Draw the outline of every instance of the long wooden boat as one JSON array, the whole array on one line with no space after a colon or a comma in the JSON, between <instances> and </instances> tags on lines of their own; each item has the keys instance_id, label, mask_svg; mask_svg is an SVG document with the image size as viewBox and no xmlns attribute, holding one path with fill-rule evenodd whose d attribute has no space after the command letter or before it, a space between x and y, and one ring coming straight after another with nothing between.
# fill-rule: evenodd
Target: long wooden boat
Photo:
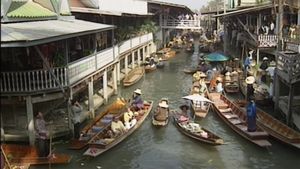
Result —
<instances>
[{"instance_id":1,"label":"long wooden boat","mask_svg":"<svg viewBox=\"0 0 300 169\"><path fill-rule=\"evenodd\" d=\"M108 142L106 138L105 138L107 134L106 131L108 130L104 130L96 135L96 136L89 141L89 148L85 151L83 155L85 155L95 157L109 150L121 142L129 136L140 127L146 118L149 114L151 110L153 105L153 101L150 101L144 104L143 114L142 112L137 118L137 123L131 128L126 132L119 136L115 138L110 138Z\"/></svg>"},{"instance_id":2,"label":"long wooden boat","mask_svg":"<svg viewBox=\"0 0 300 169\"><path fill-rule=\"evenodd\" d=\"M254 132L248 132L247 129L247 122L245 113L236 105L234 104L227 98L223 95L219 93L211 93L210 92L209 97L213 102L213 107L215 111L222 120L232 129L237 133L246 139L257 145L261 147L267 147L271 146L271 143L267 140L268 138L268 133L263 130L259 127L256 128L258 129Z\"/></svg>"},{"instance_id":3,"label":"long wooden boat","mask_svg":"<svg viewBox=\"0 0 300 169\"><path fill-rule=\"evenodd\" d=\"M50 164L64 164L69 163L72 157L70 155L57 153L53 153L51 157L39 157L37 148L33 146L22 145L10 144L1 144L2 149L8 159L10 164L17 164L26 166L27 165L31 165Z\"/></svg>"},{"instance_id":4,"label":"long wooden boat","mask_svg":"<svg viewBox=\"0 0 300 169\"><path fill-rule=\"evenodd\" d=\"M145 74L145 70L144 67L139 67L137 68L136 68L130 71L123 81L123 85L126 86L130 86L134 84L140 80L143 76Z\"/></svg>"},{"instance_id":5,"label":"long wooden boat","mask_svg":"<svg viewBox=\"0 0 300 169\"><path fill-rule=\"evenodd\" d=\"M183 71L184 73L189 74L193 74L197 72L197 69L195 68L185 68Z\"/></svg>"},{"instance_id":6,"label":"long wooden boat","mask_svg":"<svg viewBox=\"0 0 300 169\"><path fill-rule=\"evenodd\" d=\"M169 107L163 108L160 106L160 102L161 103L165 102L167 106L168 104L169 106L169 102L167 98L162 98L157 106L157 107L152 117L152 124L155 126L164 126L168 124L169 118Z\"/></svg>"},{"instance_id":7,"label":"long wooden boat","mask_svg":"<svg viewBox=\"0 0 300 169\"><path fill-rule=\"evenodd\" d=\"M79 139L74 139L69 142L69 149L81 149L88 145L88 141L93 137L99 132L100 132L108 125L109 125L114 116L117 116L122 113L126 111L126 102L123 98L119 98L114 102L102 112L100 113L89 123L81 130L81 135Z\"/></svg>"},{"instance_id":8,"label":"long wooden boat","mask_svg":"<svg viewBox=\"0 0 300 169\"><path fill-rule=\"evenodd\" d=\"M145 68L145 72L148 73L153 71L157 69L157 68L156 64L155 66L146 65Z\"/></svg>"},{"instance_id":9,"label":"long wooden boat","mask_svg":"<svg viewBox=\"0 0 300 169\"><path fill-rule=\"evenodd\" d=\"M294 130L280 121L275 118L267 113L258 108L257 109L257 125L268 133L274 138L286 144L296 148L300 149L300 133ZM241 107L243 111L247 111L242 107L244 107L246 106L246 102L237 102L237 104Z\"/></svg>"},{"instance_id":10,"label":"long wooden boat","mask_svg":"<svg viewBox=\"0 0 300 169\"><path fill-rule=\"evenodd\" d=\"M225 85L224 88L225 92L230 93L238 93L239 91L239 85L237 84L228 84L230 85Z\"/></svg>"},{"instance_id":11,"label":"long wooden boat","mask_svg":"<svg viewBox=\"0 0 300 169\"><path fill-rule=\"evenodd\" d=\"M212 145L220 145L224 144L224 143L223 139L212 132L202 127L197 123L191 122L187 123L183 122L180 122L178 116L174 115L173 117L174 121L174 124L180 132L187 136L192 138L198 141L206 143Z\"/></svg>"}]
</instances>

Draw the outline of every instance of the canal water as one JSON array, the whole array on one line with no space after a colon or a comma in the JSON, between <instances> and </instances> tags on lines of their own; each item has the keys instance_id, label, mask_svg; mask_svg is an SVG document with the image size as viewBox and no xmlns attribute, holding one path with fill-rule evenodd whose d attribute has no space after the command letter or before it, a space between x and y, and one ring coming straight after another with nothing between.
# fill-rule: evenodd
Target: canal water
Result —
<instances>
[{"instance_id":1,"label":"canal water","mask_svg":"<svg viewBox=\"0 0 300 169\"><path fill-rule=\"evenodd\" d=\"M151 113L139 129L117 146L98 157L93 158L82 156L84 150L67 150L68 142L59 142L54 145L55 151L65 153L71 154L73 158L70 164L64 165L41 166L31 167L34 168L72 169L133 169L163 169L167 168L178 169L266 169L300 168L300 151L295 150L276 141L270 140L273 146L267 149L260 148L239 136L228 127L220 119L213 111L210 111L206 118L198 122L223 138L227 144L215 147L198 142L180 133L175 127L171 121L165 128L157 128L151 125ZM180 98L189 94L192 81L192 76L183 73L183 69L188 66L195 66L198 61L197 51L193 54L186 53L182 50L176 57L167 61L165 67L145 75L143 79L133 86L127 88L119 87L118 96L110 98L110 102L119 97L130 98L135 88L141 88L144 100L153 100L156 106L161 98L166 97L170 99L170 109L178 109L178 106L185 102ZM96 111L100 113L101 109Z\"/></svg>"}]
</instances>

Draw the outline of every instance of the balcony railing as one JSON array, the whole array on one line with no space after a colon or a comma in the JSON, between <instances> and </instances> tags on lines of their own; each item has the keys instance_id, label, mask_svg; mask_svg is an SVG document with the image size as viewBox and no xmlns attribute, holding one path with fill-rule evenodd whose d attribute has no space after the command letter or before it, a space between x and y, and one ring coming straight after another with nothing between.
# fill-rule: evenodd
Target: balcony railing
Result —
<instances>
[{"instance_id":1,"label":"balcony railing","mask_svg":"<svg viewBox=\"0 0 300 169\"><path fill-rule=\"evenodd\" d=\"M67 84L67 70L64 66L63 68L55 68L48 70L36 70L30 71L8 72L1 72L1 79L0 86L1 92L31 92L36 91L49 90L59 88L59 84L58 84L55 79L51 74L51 70L55 76L59 78L58 79L60 83L63 87L68 85Z\"/></svg>"},{"instance_id":2,"label":"balcony railing","mask_svg":"<svg viewBox=\"0 0 300 169\"><path fill-rule=\"evenodd\" d=\"M277 64L278 74L288 82L290 83L294 83L300 80L300 54L296 54L292 52L288 52L282 51L283 52L279 52L277 58Z\"/></svg>"},{"instance_id":3,"label":"balcony railing","mask_svg":"<svg viewBox=\"0 0 300 169\"><path fill-rule=\"evenodd\" d=\"M69 84L73 84L78 81L107 65L112 62L116 59L118 59L119 55L134 48L136 48L148 42L153 40L152 32L141 36L130 39L122 43L110 48L101 51L71 63L67 66L59 68L54 68L50 70L34 70L30 71L8 72L1 72L0 87L1 92L4 93L30 92L34 92L55 89L59 89L60 86L65 87ZM52 71L59 81L60 85L56 81L54 77L52 76L50 71Z\"/></svg>"},{"instance_id":4,"label":"balcony railing","mask_svg":"<svg viewBox=\"0 0 300 169\"><path fill-rule=\"evenodd\" d=\"M267 48L272 47L276 47L277 45L278 40L277 35L259 35L258 38L259 46L257 47L263 47Z\"/></svg>"}]
</instances>

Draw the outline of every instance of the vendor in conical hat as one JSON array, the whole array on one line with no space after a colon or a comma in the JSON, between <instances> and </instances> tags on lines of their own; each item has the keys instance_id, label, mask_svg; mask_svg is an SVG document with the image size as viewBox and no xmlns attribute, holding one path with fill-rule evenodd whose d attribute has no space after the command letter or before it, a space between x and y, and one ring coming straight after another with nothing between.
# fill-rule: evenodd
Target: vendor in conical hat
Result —
<instances>
[{"instance_id":1,"label":"vendor in conical hat","mask_svg":"<svg viewBox=\"0 0 300 169\"><path fill-rule=\"evenodd\" d=\"M231 73L230 72L226 72L225 75L225 82L230 82L231 80L231 76L230 78Z\"/></svg>"},{"instance_id":2,"label":"vendor in conical hat","mask_svg":"<svg viewBox=\"0 0 300 169\"><path fill-rule=\"evenodd\" d=\"M159 107L166 108L170 107L168 105L165 101L163 101L159 103Z\"/></svg>"},{"instance_id":3,"label":"vendor in conical hat","mask_svg":"<svg viewBox=\"0 0 300 169\"><path fill-rule=\"evenodd\" d=\"M135 110L136 111L137 111L143 108L144 107L144 103L141 97L142 92L141 89L137 89L134 91L133 100L131 104Z\"/></svg>"},{"instance_id":4,"label":"vendor in conical hat","mask_svg":"<svg viewBox=\"0 0 300 169\"><path fill-rule=\"evenodd\" d=\"M197 71L197 72L193 74L193 82L201 80L200 79L200 77L201 71Z\"/></svg>"},{"instance_id":5,"label":"vendor in conical hat","mask_svg":"<svg viewBox=\"0 0 300 169\"><path fill-rule=\"evenodd\" d=\"M233 82L237 82L238 80L238 72L237 71L233 71L231 74L231 79Z\"/></svg>"}]
</instances>

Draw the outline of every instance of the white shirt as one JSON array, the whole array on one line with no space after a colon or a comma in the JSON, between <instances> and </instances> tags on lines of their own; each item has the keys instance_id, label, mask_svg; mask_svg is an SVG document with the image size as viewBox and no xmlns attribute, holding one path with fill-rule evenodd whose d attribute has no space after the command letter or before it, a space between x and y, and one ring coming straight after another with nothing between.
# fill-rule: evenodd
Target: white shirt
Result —
<instances>
[{"instance_id":1,"label":"white shirt","mask_svg":"<svg viewBox=\"0 0 300 169\"><path fill-rule=\"evenodd\" d=\"M275 26L273 22L271 22L270 26L270 30L274 30Z\"/></svg>"},{"instance_id":2,"label":"white shirt","mask_svg":"<svg viewBox=\"0 0 300 169\"><path fill-rule=\"evenodd\" d=\"M218 83L216 87L216 90L219 94L220 93L223 91L222 83Z\"/></svg>"},{"instance_id":3,"label":"white shirt","mask_svg":"<svg viewBox=\"0 0 300 169\"><path fill-rule=\"evenodd\" d=\"M267 70L273 80L274 75L275 67L268 67L266 70L266 72Z\"/></svg>"}]
</instances>

